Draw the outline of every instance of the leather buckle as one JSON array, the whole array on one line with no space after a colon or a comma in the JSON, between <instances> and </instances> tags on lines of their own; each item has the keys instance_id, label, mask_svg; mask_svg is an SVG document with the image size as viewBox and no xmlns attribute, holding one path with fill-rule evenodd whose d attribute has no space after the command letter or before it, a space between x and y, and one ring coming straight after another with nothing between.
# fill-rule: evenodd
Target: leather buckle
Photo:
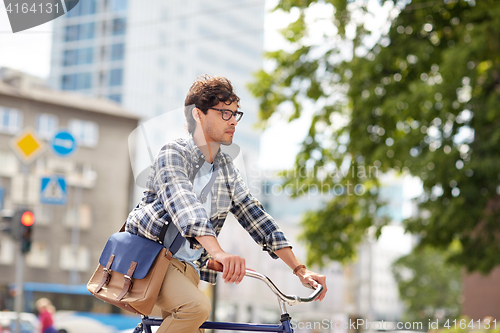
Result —
<instances>
[{"instance_id":1,"label":"leather buckle","mask_svg":"<svg viewBox=\"0 0 500 333\"><path fill-rule=\"evenodd\" d=\"M125 282L126 281L128 280L130 284L129 285L128 290L129 292L132 287L133 283L133 282L132 278L130 276L126 275L124 275Z\"/></svg>"},{"instance_id":2,"label":"leather buckle","mask_svg":"<svg viewBox=\"0 0 500 333\"><path fill-rule=\"evenodd\" d=\"M108 267L104 267L103 270L106 277L105 282L104 284L108 284L111 278L112 272L112 270L107 268Z\"/></svg>"}]
</instances>

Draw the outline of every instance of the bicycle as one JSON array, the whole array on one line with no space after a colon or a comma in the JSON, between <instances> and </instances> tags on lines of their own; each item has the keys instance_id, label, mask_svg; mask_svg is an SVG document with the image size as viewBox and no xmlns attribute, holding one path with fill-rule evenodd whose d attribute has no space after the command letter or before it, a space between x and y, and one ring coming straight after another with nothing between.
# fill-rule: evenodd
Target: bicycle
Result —
<instances>
[{"instance_id":1,"label":"bicycle","mask_svg":"<svg viewBox=\"0 0 500 333\"><path fill-rule=\"evenodd\" d=\"M228 330L259 332L264 332L293 333L291 318L286 309L285 304L292 305L311 302L319 296L323 290L323 286L319 284L309 297L303 298L296 295L287 295L280 291L268 277L251 269L246 269L245 276L260 280L267 284L273 293L277 296L281 314L280 320L281 324L262 324L242 323L220 322L215 322L207 321L199 327L205 329ZM150 318L147 316L142 316L141 323L140 322L132 333L152 333L151 326L160 326L164 319L154 318ZM207 268L217 271L222 272L222 264L210 259L207 263ZM304 286L314 289L312 286L306 285Z\"/></svg>"}]
</instances>

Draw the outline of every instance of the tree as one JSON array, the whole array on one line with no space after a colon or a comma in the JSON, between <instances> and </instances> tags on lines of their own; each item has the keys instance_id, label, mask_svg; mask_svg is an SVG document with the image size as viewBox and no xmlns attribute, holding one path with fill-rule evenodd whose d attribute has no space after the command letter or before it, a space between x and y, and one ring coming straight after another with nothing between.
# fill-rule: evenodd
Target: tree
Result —
<instances>
[{"instance_id":1,"label":"tree","mask_svg":"<svg viewBox=\"0 0 500 333\"><path fill-rule=\"evenodd\" d=\"M393 273L399 289L400 299L406 304L406 312L402 321L411 322L422 322L424 328L428 328L429 319L434 322L437 317L441 326L449 319L453 319L457 318L460 312L461 294L461 270L455 265L446 264L444 255L441 251L437 251L427 247L421 248L399 259L393 263Z\"/></svg>"},{"instance_id":2,"label":"tree","mask_svg":"<svg viewBox=\"0 0 500 333\"><path fill-rule=\"evenodd\" d=\"M307 214L303 220L303 236L309 248L309 263L323 264L325 260L345 260L353 257L355 244L374 226L378 232L388 219L376 214L384 204L380 199L378 175L358 175L358 171L375 167L381 174L392 171L419 177L423 183L423 195L418 198L419 216L405 220L407 231L420 235L422 245L446 250L453 241L459 243L459 249L449 256L448 260L466 267L469 271L487 272L500 263L500 153L500 107L500 2L493 0L446 0L380 1L399 10L387 33L380 35L375 43L368 44L377 35L366 28L356 17L369 14L367 8L355 2L344 0L307 1L302 0L281 0L276 9L299 14L283 33L291 49L271 52L265 56L276 64L273 72L259 71L249 88L260 100L260 116L263 127L274 113L278 113L292 120L300 116L306 103L313 105L314 112L308 134L296 159L295 170L307 169L307 176L294 181L297 196L302 185L315 185L327 191L337 184L359 186L366 190L362 195L349 196L345 190L321 210ZM322 18L332 25L322 35L312 36L308 16L314 6L322 6L324 14L334 7L332 16ZM340 173L341 166L357 172Z\"/></svg>"}]
</instances>

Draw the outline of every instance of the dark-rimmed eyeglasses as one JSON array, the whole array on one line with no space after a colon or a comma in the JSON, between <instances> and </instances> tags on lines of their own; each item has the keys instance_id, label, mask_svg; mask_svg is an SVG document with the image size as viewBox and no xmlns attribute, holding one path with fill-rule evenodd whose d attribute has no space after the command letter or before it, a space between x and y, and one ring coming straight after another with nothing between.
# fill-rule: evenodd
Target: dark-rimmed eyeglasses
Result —
<instances>
[{"instance_id":1,"label":"dark-rimmed eyeglasses","mask_svg":"<svg viewBox=\"0 0 500 333\"><path fill-rule=\"evenodd\" d=\"M222 118L223 120L228 121L234 116L236 121L239 122L243 115L243 112L239 111L234 111L226 109L210 108L211 109L221 112Z\"/></svg>"}]
</instances>

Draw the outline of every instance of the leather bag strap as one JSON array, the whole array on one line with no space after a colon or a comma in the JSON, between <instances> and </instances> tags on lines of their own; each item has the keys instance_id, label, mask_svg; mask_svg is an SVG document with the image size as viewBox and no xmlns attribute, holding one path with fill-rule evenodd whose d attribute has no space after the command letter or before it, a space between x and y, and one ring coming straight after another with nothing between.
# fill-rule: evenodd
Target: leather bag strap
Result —
<instances>
[{"instance_id":1,"label":"leather bag strap","mask_svg":"<svg viewBox=\"0 0 500 333\"><path fill-rule=\"evenodd\" d=\"M184 238L179 231L177 231L176 236L173 241L168 250L173 254L175 254L180 248L184 242L185 239Z\"/></svg>"},{"instance_id":2,"label":"leather bag strap","mask_svg":"<svg viewBox=\"0 0 500 333\"><path fill-rule=\"evenodd\" d=\"M132 286L132 277L135 270L137 266L137 262L133 261L132 262L128 270L126 275L124 277L124 285L121 293L120 294L117 298L117 300L120 300L128 293Z\"/></svg>"},{"instance_id":3,"label":"leather bag strap","mask_svg":"<svg viewBox=\"0 0 500 333\"><path fill-rule=\"evenodd\" d=\"M110 269L115 257L116 256L112 254L109 259L107 263L105 268L103 270L103 276L101 281L94 292L94 293L98 293L102 288L102 287L108 283L111 277L111 269Z\"/></svg>"}]
</instances>

